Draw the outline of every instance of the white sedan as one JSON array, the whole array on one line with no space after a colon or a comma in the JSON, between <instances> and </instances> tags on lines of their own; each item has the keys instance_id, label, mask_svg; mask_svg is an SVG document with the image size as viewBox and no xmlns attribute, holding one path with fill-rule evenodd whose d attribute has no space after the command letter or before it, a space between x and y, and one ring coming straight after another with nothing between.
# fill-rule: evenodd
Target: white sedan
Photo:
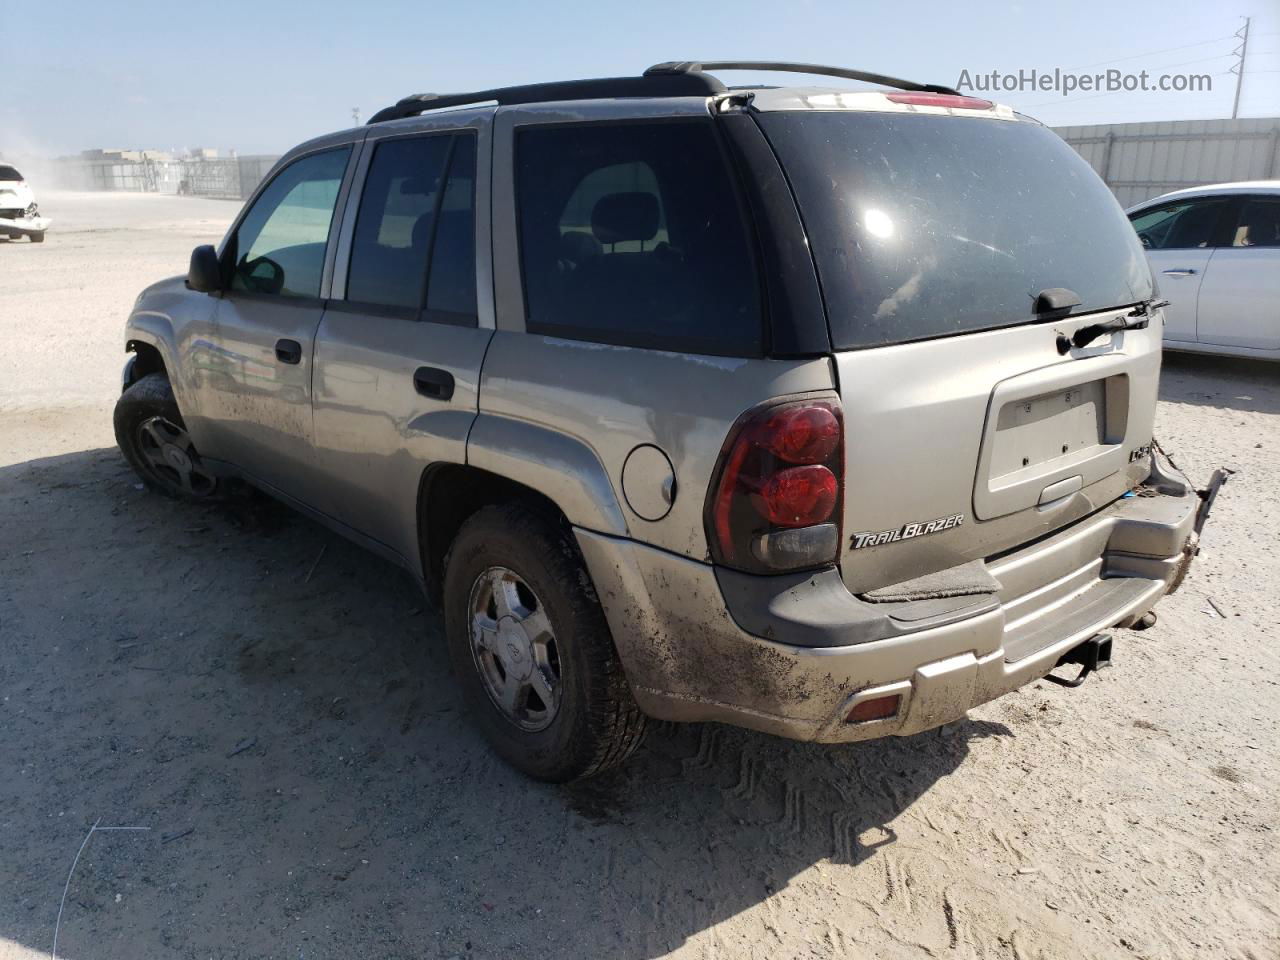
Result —
<instances>
[{"instance_id":1,"label":"white sedan","mask_svg":"<svg viewBox=\"0 0 1280 960\"><path fill-rule=\"evenodd\" d=\"M1186 189L1152 198L1126 211L1143 244L1162 297L1171 301L1165 309L1165 348L1280 361L1280 180L1220 184Z\"/></svg>"},{"instance_id":2,"label":"white sedan","mask_svg":"<svg viewBox=\"0 0 1280 960\"><path fill-rule=\"evenodd\" d=\"M43 242L45 233L50 223L49 219L39 215L33 191L15 167L7 164L0 164L0 235L15 240L25 236L35 243Z\"/></svg>"}]
</instances>

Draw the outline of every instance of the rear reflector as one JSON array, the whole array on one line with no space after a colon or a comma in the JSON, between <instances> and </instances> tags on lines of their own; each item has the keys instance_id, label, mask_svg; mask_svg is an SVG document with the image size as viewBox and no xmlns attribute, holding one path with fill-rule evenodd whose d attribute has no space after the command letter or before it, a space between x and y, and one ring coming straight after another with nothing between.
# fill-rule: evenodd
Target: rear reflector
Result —
<instances>
[{"instance_id":1,"label":"rear reflector","mask_svg":"<svg viewBox=\"0 0 1280 960\"><path fill-rule=\"evenodd\" d=\"M897 694L881 697L861 701L854 706L846 717L846 723L859 723L883 719L894 716L898 711L901 697Z\"/></svg>"},{"instance_id":2,"label":"rear reflector","mask_svg":"<svg viewBox=\"0 0 1280 960\"><path fill-rule=\"evenodd\" d=\"M995 105L991 102L983 99L959 95L908 92L885 94L889 100L896 103L924 106L932 106L959 109L972 109L985 110L990 109Z\"/></svg>"}]
</instances>

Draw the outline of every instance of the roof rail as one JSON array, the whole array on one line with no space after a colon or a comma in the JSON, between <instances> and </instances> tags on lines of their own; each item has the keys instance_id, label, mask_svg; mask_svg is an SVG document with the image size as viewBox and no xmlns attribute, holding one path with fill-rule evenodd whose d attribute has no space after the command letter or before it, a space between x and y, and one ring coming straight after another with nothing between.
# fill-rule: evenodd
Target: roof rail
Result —
<instances>
[{"instance_id":1,"label":"roof rail","mask_svg":"<svg viewBox=\"0 0 1280 960\"><path fill-rule=\"evenodd\" d=\"M662 63L650 67L644 72L644 77L681 76L706 76L707 70L744 70L768 72L785 72L837 77L882 85L909 91L927 92L948 95L960 95L958 91L949 87L932 84L922 84L874 73L824 65L784 62L762 61L706 61L702 62L675 61Z\"/></svg>"},{"instance_id":2,"label":"roof rail","mask_svg":"<svg viewBox=\"0 0 1280 960\"><path fill-rule=\"evenodd\" d=\"M416 116L428 110L493 102L503 105L523 104L553 101L606 99L628 97L710 96L726 92L726 87L712 76L695 72L671 72L635 77L621 77L552 82L492 89L465 93L443 94L417 94L402 99L392 106L380 110L369 119L370 124Z\"/></svg>"}]
</instances>

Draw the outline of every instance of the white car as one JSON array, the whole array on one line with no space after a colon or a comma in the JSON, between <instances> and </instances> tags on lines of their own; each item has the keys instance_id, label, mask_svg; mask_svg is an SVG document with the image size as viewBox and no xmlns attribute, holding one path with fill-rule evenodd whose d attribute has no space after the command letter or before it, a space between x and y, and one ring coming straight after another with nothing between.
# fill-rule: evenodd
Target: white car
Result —
<instances>
[{"instance_id":1,"label":"white car","mask_svg":"<svg viewBox=\"0 0 1280 960\"><path fill-rule=\"evenodd\" d=\"M34 243L43 242L50 220L39 215L33 191L16 168L6 164L0 164L0 235L13 240L26 236Z\"/></svg>"},{"instance_id":2,"label":"white car","mask_svg":"<svg viewBox=\"0 0 1280 960\"><path fill-rule=\"evenodd\" d=\"M1169 349L1280 361L1280 179L1204 186L1175 191L1146 201L1126 211L1143 244L1161 295L1171 302L1165 309L1164 346Z\"/></svg>"}]
</instances>

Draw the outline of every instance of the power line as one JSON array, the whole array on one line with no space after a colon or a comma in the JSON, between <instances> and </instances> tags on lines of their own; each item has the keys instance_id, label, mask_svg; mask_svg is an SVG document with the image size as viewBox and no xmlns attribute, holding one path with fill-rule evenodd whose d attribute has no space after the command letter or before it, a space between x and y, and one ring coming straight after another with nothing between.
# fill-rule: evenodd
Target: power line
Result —
<instances>
[{"instance_id":1,"label":"power line","mask_svg":"<svg viewBox=\"0 0 1280 960\"><path fill-rule=\"evenodd\" d=\"M1114 59L1071 68L1071 70L1081 70L1113 63L1143 58L1169 52L1187 49L1233 39L1233 35L1221 37L1189 44L1140 53Z\"/></svg>"}]
</instances>

